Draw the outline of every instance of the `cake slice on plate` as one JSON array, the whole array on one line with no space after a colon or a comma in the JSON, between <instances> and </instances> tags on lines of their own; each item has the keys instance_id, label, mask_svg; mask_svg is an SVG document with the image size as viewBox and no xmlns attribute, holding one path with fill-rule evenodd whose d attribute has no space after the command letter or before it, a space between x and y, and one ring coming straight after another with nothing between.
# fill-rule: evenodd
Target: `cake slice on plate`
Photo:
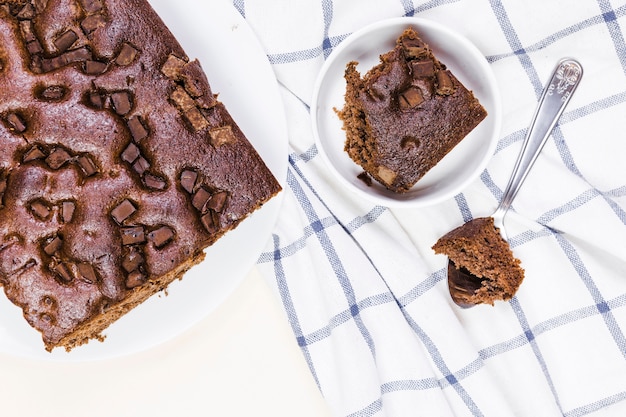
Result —
<instances>
[{"instance_id":1,"label":"cake slice on plate","mask_svg":"<svg viewBox=\"0 0 626 417\"><path fill-rule=\"evenodd\" d=\"M203 251L280 191L281 187L220 101L216 98L198 61L191 60L146 0L15 0L0 2L0 224L0 282L8 298L22 309L27 322L41 332L47 350L59 347L69 350L92 339L102 339L102 331L137 305L164 288L205 257Z\"/></svg>"},{"instance_id":2,"label":"cake slice on plate","mask_svg":"<svg viewBox=\"0 0 626 417\"><path fill-rule=\"evenodd\" d=\"M355 61L348 63L345 73L346 82L345 105L338 113L346 133L345 150L353 160L375 179L390 190L399 193L406 192L450 151L487 116L487 112L470 91L434 55L431 49L412 28L408 28L398 37L395 48L380 56L380 63L361 76Z\"/></svg>"}]
</instances>

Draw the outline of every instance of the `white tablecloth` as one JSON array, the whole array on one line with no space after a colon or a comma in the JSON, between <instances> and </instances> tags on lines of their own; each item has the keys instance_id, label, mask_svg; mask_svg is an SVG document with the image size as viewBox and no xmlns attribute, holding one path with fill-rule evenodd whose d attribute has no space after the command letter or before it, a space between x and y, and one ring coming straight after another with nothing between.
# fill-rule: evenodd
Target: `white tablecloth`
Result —
<instances>
[{"instance_id":1,"label":"white tablecloth","mask_svg":"<svg viewBox=\"0 0 626 417\"><path fill-rule=\"evenodd\" d=\"M624 32L626 8L624 1L592 0L566 1L408 0L278 0L266 1L237 0L233 3L255 31L265 49L281 86L289 125L290 154L285 203L273 236L257 264L283 305L299 347L322 394L335 416L548 416L623 415L626 411L626 140L626 44ZM352 32L378 20L402 16L417 16L439 22L463 34L481 50L494 71L502 96L503 123L497 148L485 171L459 195L433 207L415 209L391 209L369 203L338 186L315 148L310 119L311 98L318 71L333 49ZM463 310L451 302L446 283L446 259L430 249L438 237L471 218L488 215L495 209L509 176L544 83L560 57L575 56L584 66L583 80L517 198L507 220L511 246L527 274L518 294L509 302Z\"/></svg>"}]
</instances>

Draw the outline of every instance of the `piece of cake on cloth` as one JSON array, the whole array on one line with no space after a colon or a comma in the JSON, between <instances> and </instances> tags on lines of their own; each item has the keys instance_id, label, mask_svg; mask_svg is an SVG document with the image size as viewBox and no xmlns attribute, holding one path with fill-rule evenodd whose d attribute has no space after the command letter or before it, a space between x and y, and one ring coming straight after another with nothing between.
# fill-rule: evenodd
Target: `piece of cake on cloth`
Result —
<instances>
[{"instance_id":1,"label":"piece of cake on cloth","mask_svg":"<svg viewBox=\"0 0 626 417\"><path fill-rule=\"evenodd\" d=\"M448 255L450 261L448 267L448 284L451 296L457 305L466 306L471 306L479 304L493 304L498 300L509 300L515 295L524 278L524 272L519 259L515 258L508 243L500 234L500 230L495 226L493 217L480 217L472 220L452 230L440 238L432 247L435 253Z\"/></svg>"},{"instance_id":2,"label":"piece of cake on cloth","mask_svg":"<svg viewBox=\"0 0 626 417\"><path fill-rule=\"evenodd\" d=\"M348 63L345 73L346 89L344 106L338 113L346 133L345 152L371 176L391 191L402 193L407 191L448 153L487 116L487 112L470 91L436 58L431 49L412 28L408 28L398 37L395 48L380 56L380 63L361 76L355 61Z\"/></svg>"},{"instance_id":3,"label":"piece of cake on cloth","mask_svg":"<svg viewBox=\"0 0 626 417\"><path fill-rule=\"evenodd\" d=\"M102 333L110 324L160 290L204 258L204 250L279 192L281 187L223 105L217 100L199 63L190 59L146 0L0 0L0 255L0 282L8 298L23 310L24 318L41 333L47 350L63 346L67 351L92 339L102 339Z\"/></svg>"}]
</instances>

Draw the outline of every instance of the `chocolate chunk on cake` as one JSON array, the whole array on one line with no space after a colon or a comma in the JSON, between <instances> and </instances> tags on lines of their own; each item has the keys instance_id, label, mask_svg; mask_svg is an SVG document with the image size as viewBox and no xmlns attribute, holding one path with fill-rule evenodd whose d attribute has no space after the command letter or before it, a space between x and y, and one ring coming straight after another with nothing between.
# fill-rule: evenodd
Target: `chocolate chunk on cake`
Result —
<instances>
[{"instance_id":1,"label":"chocolate chunk on cake","mask_svg":"<svg viewBox=\"0 0 626 417\"><path fill-rule=\"evenodd\" d=\"M474 219L455 229L440 238L432 248L436 253L447 255L451 262L448 268L448 284L451 295L456 304L463 306L469 306L484 303L493 305L495 300L509 300L515 295L524 277L524 271L520 265L520 261L514 257L509 245L502 237L491 216Z\"/></svg>"},{"instance_id":2,"label":"chocolate chunk on cake","mask_svg":"<svg viewBox=\"0 0 626 417\"><path fill-rule=\"evenodd\" d=\"M0 282L8 298L22 309L28 323L41 332L46 349L61 347L69 350L92 339L103 339L102 331L127 312L167 286L204 258L204 250L280 191L280 185L214 93L198 61L190 59L146 0L0 0Z\"/></svg>"},{"instance_id":3,"label":"chocolate chunk on cake","mask_svg":"<svg viewBox=\"0 0 626 417\"><path fill-rule=\"evenodd\" d=\"M356 68L358 63L354 61L347 64L345 75L346 82L345 105L338 113L346 133L345 152L371 176L390 190L400 193L406 192L448 153L486 117L487 112L473 95L433 54L431 48L409 27L398 38L394 49L380 56L380 63L371 69L362 77Z\"/></svg>"}]
</instances>

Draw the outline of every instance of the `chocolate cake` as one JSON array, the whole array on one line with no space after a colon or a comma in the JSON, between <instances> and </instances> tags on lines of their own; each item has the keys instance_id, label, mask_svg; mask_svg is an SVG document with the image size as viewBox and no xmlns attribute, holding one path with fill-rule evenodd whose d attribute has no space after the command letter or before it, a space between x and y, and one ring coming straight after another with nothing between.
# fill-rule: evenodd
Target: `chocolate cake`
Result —
<instances>
[{"instance_id":1,"label":"chocolate cake","mask_svg":"<svg viewBox=\"0 0 626 417\"><path fill-rule=\"evenodd\" d=\"M451 296L456 303L462 306L468 306L484 303L493 305L495 300L507 300L512 298L518 289L524 277L524 271L520 265L520 261L514 257L509 245L502 237L491 216L474 219L455 229L440 238L432 248L436 253L448 255L450 262L448 268L448 283Z\"/></svg>"},{"instance_id":2,"label":"chocolate cake","mask_svg":"<svg viewBox=\"0 0 626 417\"><path fill-rule=\"evenodd\" d=\"M346 133L345 150L354 161L376 180L394 192L406 192L486 117L487 112L473 95L433 54L431 48L409 27L398 38L394 49L380 56L380 63L371 69L362 77L357 68L358 62L354 61L347 64L345 75L346 82L345 105L338 113Z\"/></svg>"},{"instance_id":3,"label":"chocolate cake","mask_svg":"<svg viewBox=\"0 0 626 417\"><path fill-rule=\"evenodd\" d=\"M160 291L204 258L204 250L281 190L279 184L213 92L198 61L190 59L146 0L0 0L0 282L8 298L22 309L28 323L41 332L46 349L61 347L69 350L94 338L101 339L103 329L151 296Z\"/></svg>"}]
</instances>

